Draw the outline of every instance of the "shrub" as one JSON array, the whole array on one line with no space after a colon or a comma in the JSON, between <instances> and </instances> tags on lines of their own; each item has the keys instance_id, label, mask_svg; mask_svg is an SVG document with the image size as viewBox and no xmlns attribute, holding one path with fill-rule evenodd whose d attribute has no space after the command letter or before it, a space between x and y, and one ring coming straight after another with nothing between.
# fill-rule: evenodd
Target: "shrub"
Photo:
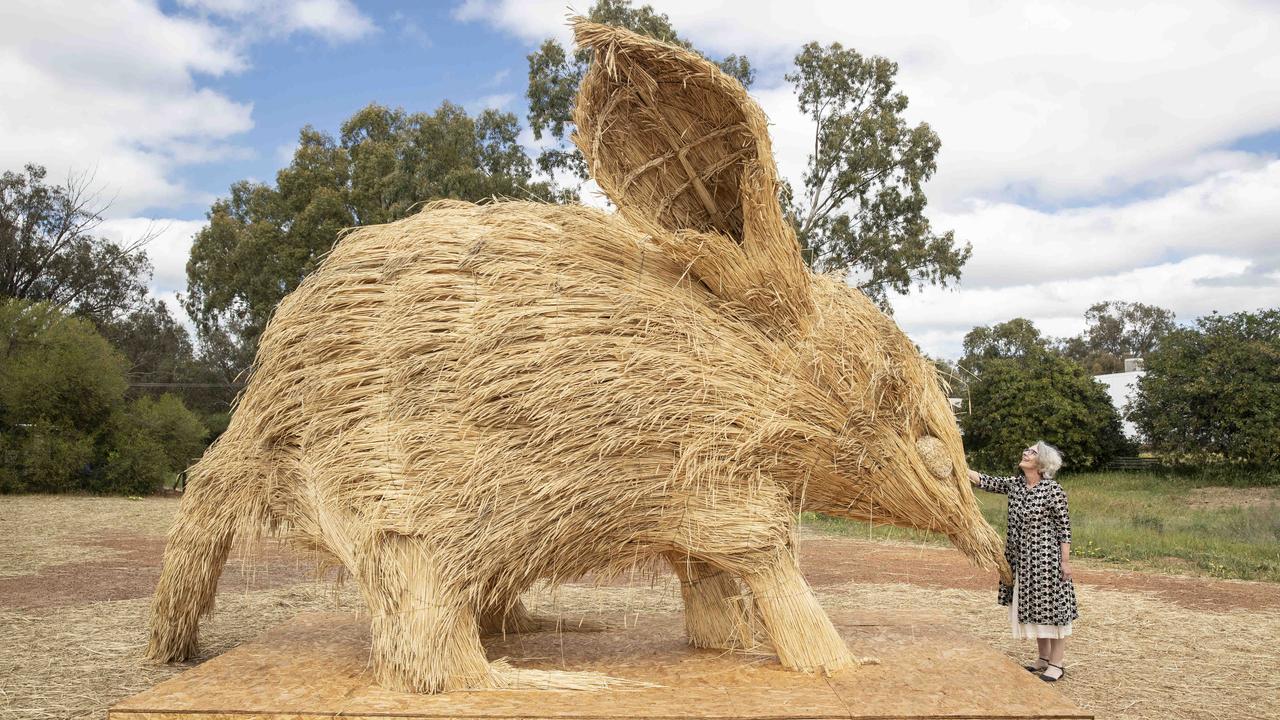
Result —
<instances>
[{"instance_id":1,"label":"shrub","mask_svg":"<svg viewBox=\"0 0 1280 720\"><path fill-rule=\"evenodd\" d=\"M1146 372L1137 385L1137 393L1129 409L1129 416L1152 447L1176 462L1209 465L1226 463L1273 469L1280 460L1280 310L1201 317L1195 327L1178 329L1166 335L1158 348L1146 357Z\"/></svg>"},{"instance_id":2,"label":"shrub","mask_svg":"<svg viewBox=\"0 0 1280 720\"><path fill-rule=\"evenodd\" d=\"M1062 450L1066 468L1098 468L1119 454L1131 450L1122 433L1119 416L1111 402L1105 388L1076 363L1047 351L1032 349L1015 357L990 357L977 363L976 378L968 383L968 406L960 419L966 447L973 465L993 469L1015 465L1024 447L1041 438Z\"/></svg>"},{"instance_id":3,"label":"shrub","mask_svg":"<svg viewBox=\"0 0 1280 720\"><path fill-rule=\"evenodd\" d=\"M68 316L51 305L10 300L0 304L0 438L0 491L64 491L77 488L96 461L101 432L121 403L126 386L124 361L95 330L89 321Z\"/></svg>"},{"instance_id":4,"label":"shrub","mask_svg":"<svg viewBox=\"0 0 1280 720\"><path fill-rule=\"evenodd\" d=\"M86 489L96 492L116 494L143 495L155 492L170 478L170 461L161 443L154 437L148 420L128 412L121 412L113 418L106 434L105 450L103 462L86 482Z\"/></svg>"},{"instance_id":5,"label":"shrub","mask_svg":"<svg viewBox=\"0 0 1280 720\"><path fill-rule=\"evenodd\" d=\"M175 474L185 469L199 457L206 446L204 441L209 432L201 419L184 405L178 397L167 393L155 399L144 397L133 402L129 412L149 435L158 442L165 455L165 466L168 473Z\"/></svg>"},{"instance_id":6,"label":"shrub","mask_svg":"<svg viewBox=\"0 0 1280 720\"><path fill-rule=\"evenodd\" d=\"M125 404L125 361L86 320L70 316L48 304L11 300L0 302L0 492L55 492L77 490L138 494L149 492L199 454L206 432L201 422L176 397L146 398Z\"/></svg>"}]
</instances>

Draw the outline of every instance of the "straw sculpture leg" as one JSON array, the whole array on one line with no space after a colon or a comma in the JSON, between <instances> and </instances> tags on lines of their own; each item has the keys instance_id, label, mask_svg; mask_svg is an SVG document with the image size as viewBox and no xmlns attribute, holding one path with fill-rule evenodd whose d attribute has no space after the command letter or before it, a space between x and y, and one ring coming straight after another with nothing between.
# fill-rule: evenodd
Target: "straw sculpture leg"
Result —
<instances>
[{"instance_id":1,"label":"straw sculpture leg","mask_svg":"<svg viewBox=\"0 0 1280 720\"><path fill-rule=\"evenodd\" d=\"M479 630L474 611L461 589L449 584L444 564L430 552L430 542L423 538L380 532L364 549L359 580L372 613L372 662L376 682L389 689L406 692L431 693L492 686L496 683L479 638Z\"/></svg>"},{"instance_id":2,"label":"straw sculpture leg","mask_svg":"<svg viewBox=\"0 0 1280 720\"><path fill-rule=\"evenodd\" d=\"M777 560L761 571L745 575L744 579L751 590L755 604L781 663L786 667L803 671L828 674L857 663L799 571L794 555L782 552Z\"/></svg>"},{"instance_id":3,"label":"straw sculpture leg","mask_svg":"<svg viewBox=\"0 0 1280 720\"><path fill-rule=\"evenodd\" d=\"M555 626L555 621L531 614L518 597L513 604L503 604L486 609L478 614L478 623L482 635L499 635L535 632Z\"/></svg>"},{"instance_id":4,"label":"straw sculpture leg","mask_svg":"<svg viewBox=\"0 0 1280 720\"><path fill-rule=\"evenodd\" d=\"M198 619L212 611L217 584L232 544L236 520L216 479L193 469L175 524L170 530L164 555L162 572L153 600L147 657L160 663L187 660L198 652Z\"/></svg>"},{"instance_id":5,"label":"straw sculpture leg","mask_svg":"<svg viewBox=\"0 0 1280 720\"><path fill-rule=\"evenodd\" d=\"M681 592L684 604L686 630L690 644L700 648L749 649L757 645L751 616L746 609L743 593L737 581L730 574L703 561L681 553L669 553L668 558L681 584Z\"/></svg>"},{"instance_id":6,"label":"straw sculpture leg","mask_svg":"<svg viewBox=\"0 0 1280 720\"><path fill-rule=\"evenodd\" d=\"M583 618L568 619L531 613L521 600L517 599L513 605L505 603L494 606L477 614L479 628L482 636L528 633L545 631L568 632L598 632L612 629L608 624Z\"/></svg>"}]
</instances>

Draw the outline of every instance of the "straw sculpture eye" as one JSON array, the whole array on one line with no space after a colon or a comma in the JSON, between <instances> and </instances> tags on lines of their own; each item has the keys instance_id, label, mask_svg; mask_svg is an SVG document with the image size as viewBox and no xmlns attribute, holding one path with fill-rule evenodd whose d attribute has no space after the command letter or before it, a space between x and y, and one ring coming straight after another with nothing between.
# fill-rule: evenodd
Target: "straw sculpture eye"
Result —
<instances>
[{"instance_id":1,"label":"straw sculpture eye","mask_svg":"<svg viewBox=\"0 0 1280 720\"><path fill-rule=\"evenodd\" d=\"M942 441L935 437L926 435L918 439L916 443L918 451L926 466L934 476L942 480L949 479L952 473L953 465L951 460Z\"/></svg>"}]
</instances>

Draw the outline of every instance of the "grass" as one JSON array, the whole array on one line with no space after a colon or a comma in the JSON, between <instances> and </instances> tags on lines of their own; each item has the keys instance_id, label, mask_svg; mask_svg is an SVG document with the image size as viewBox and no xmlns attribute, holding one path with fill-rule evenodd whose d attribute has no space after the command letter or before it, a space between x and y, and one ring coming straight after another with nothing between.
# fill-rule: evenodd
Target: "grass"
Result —
<instances>
[{"instance_id":1,"label":"grass","mask_svg":"<svg viewBox=\"0 0 1280 720\"><path fill-rule=\"evenodd\" d=\"M1072 557L1089 558L1127 567L1172 573L1205 575L1220 578L1280 582L1280 492L1211 485L1207 479L1160 473L1126 472L1062 474L1060 481L1068 493L1073 530ZM865 523L813 515L805 517L806 525L823 531L852 536L947 545L947 538L932 533L888 527L870 527ZM978 491L977 496L985 517L1001 534L1005 531L1006 497ZM1212 492L1213 502L1205 502L1206 492Z\"/></svg>"}]
</instances>

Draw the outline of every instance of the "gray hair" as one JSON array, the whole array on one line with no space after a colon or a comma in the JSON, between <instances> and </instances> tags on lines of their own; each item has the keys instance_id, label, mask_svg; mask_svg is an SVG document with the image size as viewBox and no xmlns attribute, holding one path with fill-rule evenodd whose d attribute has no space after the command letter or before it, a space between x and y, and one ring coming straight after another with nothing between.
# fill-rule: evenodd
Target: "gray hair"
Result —
<instances>
[{"instance_id":1,"label":"gray hair","mask_svg":"<svg viewBox=\"0 0 1280 720\"><path fill-rule=\"evenodd\" d=\"M1058 471L1063 463L1063 458L1059 450L1053 446L1039 439L1033 446L1037 453L1037 465L1042 476L1051 479L1055 478Z\"/></svg>"}]
</instances>

